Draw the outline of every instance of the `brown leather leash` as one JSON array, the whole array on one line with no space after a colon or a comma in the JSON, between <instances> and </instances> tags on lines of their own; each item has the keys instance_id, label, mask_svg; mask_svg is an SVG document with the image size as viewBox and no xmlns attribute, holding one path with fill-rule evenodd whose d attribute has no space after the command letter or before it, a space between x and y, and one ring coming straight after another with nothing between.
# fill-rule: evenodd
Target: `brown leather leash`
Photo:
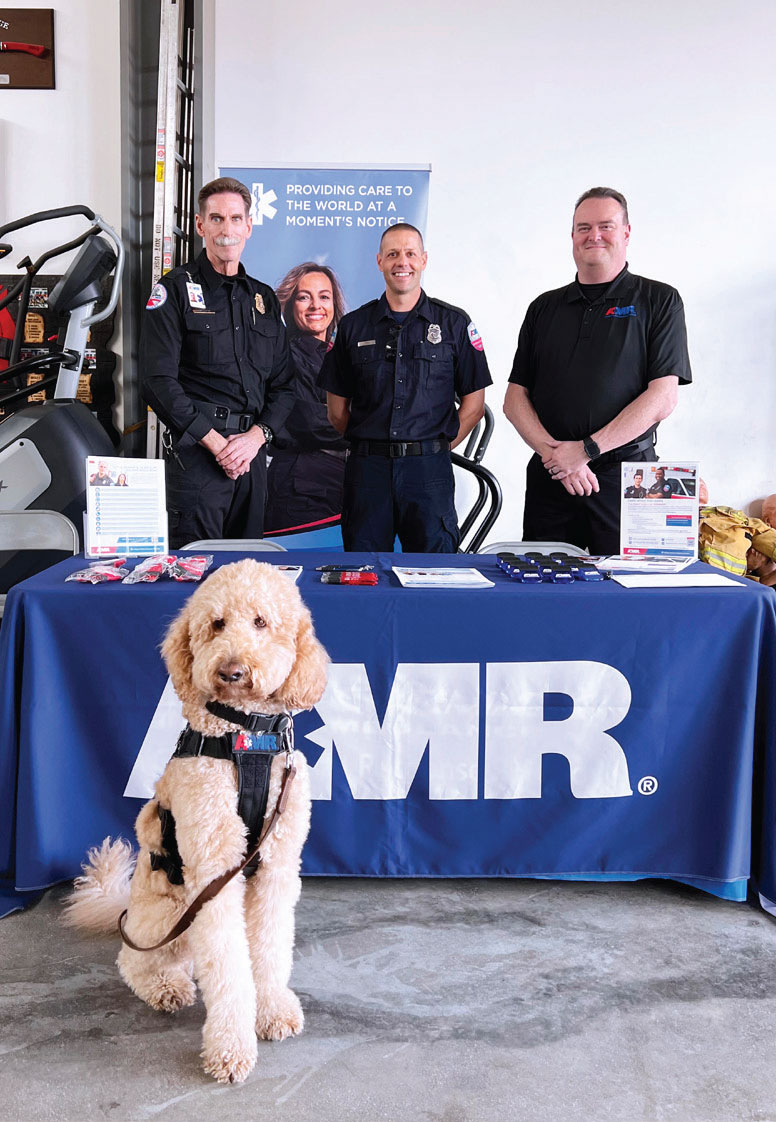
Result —
<instances>
[{"instance_id":1,"label":"brown leather leash","mask_svg":"<svg viewBox=\"0 0 776 1122\"><path fill-rule=\"evenodd\" d=\"M119 918L118 929L121 938L126 945L135 951L144 952L157 950L178 938L188 929L203 906L213 898L256 857L261 861L260 850L266 839L274 828L286 807L290 785L296 774L296 767L293 766L285 770L277 803L269 823L252 851L248 853L240 864L210 882L191 903L165 938L151 946L141 946L134 943L124 932L124 922L129 910L124 910Z\"/></svg>"}]
</instances>

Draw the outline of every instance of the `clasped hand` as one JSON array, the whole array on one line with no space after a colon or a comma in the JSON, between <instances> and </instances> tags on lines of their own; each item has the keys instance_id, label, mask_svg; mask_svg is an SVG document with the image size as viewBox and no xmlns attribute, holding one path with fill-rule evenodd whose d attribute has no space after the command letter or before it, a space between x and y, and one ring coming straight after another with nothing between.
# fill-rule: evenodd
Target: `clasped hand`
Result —
<instances>
[{"instance_id":1,"label":"clasped hand","mask_svg":"<svg viewBox=\"0 0 776 1122\"><path fill-rule=\"evenodd\" d=\"M215 456L217 462L229 478L233 480L248 472L251 464L265 442L264 431L259 426L254 426L245 433L233 434L228 436L222 449Z\"/></svg>"},{"instance_id":2,"label":"clasped hand","mask_svg":"<svg viewBox=\"0 0 776 1122\"><path fill-rule=\"evenodd\" d=\"M550 441L542 458L543 465L555 481L561 483L569 494L586 495L600 491L596 474L589 468L582 441Z\"/></svg>"}]
</instances>

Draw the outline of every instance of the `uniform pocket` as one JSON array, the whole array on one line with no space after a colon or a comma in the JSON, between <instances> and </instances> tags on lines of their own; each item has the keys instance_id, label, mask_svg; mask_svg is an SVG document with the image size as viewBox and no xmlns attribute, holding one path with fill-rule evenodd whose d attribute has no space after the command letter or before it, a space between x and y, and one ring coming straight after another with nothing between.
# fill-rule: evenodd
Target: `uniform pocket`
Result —
<instances>
[{"instance_id":1,"label":"uniform pocket","mask_svg":"<svg viewBox=\"0 0 776 1122\"><path fill-rule=\"evenodd\" d=\"M271 319L266 314L252 316L248 336L248 357L251 363L264 375L269 376L273 369L280 324L277 320Z\"/></svg>"},{"instance_id":2,"label":"uniform pocket","mask_svg":"<svg viewBox=\"0 0 776 1122\"><path fill-rule=\"evenodd\" d=\"M213 332L219 329L216 326L217 318L215 314L197 314L192 312L185 317L185 328L181 346L181 356L184 361L207 364L211 361Z\"/></svg>"},{"instance_id":3,"label":"uniform pocket","mask_svg":"<svg viewBox=\"0 0 776 1122\"><path fill-rule=\"evenodd\" d=\"M454 364L454 348L449 344L445 343L433 344L426 341L415 342L412 353L414 362L420 373L422 383L425 389L432 387L438 387L445 392L453 386Z\"/></svg>"}]
</instances>

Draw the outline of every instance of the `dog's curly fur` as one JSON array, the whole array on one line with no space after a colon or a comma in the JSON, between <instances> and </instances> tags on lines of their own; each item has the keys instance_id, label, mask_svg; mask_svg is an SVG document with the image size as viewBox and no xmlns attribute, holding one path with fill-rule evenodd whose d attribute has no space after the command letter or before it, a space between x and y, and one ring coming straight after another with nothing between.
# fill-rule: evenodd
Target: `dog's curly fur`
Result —
<instances>
[{"instance_id":1,"label":"dog's curly fur","mask_svg":"<svg viewBox=\"0 0 776 1122\"><path fill-rule=\"evenodd\" d=\"M257 1037L276 1040L301 1032L304 1016L298 999L289 986L294 936L294 906L299 896L301 851L310 826L310 793L306 762L296 753L297 774L284 813L262 847L262 864L253 878L235 877L201 910L187 933L157 951L139 953L123 945L118 958L119 971L131 989L154 1009L171 1012L194 1002L198 982L206 1008L202 1056L205 1070L221 1082L241 1082L257 1061ZM213 737L239 728L207 712L204 703L214 699L244 711L279 712L313 707L325 689L328 657L314 634L310 615L295 585L272 565L245 560L220 568L195 591L169 629L161 650L190 727ZM171 760L136 820L137 860L127 842L107 840L91 851L68 905L67 923L93 931L114 929L121 910L127 905L126 933L137 945L153 945L171 930L190 902L215 878L239 864L246 852L246 827L237 812L236 766L229 760L197 757ZM172 809L185 878L184 887L171 886L164 871L151 871L149 850L161 851L158 804ZM267 819L277 803L285 763L283 756L272 762Z\"/></svg>"}]
</instances>

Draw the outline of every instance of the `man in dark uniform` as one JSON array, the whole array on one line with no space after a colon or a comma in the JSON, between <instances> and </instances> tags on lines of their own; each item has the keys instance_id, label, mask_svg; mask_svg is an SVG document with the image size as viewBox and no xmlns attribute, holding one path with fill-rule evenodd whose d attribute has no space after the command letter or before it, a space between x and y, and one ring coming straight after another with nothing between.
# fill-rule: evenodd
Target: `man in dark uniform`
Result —
<instances>
[{"instance_id":1,"label":"man in dark uniform","mask_svg":"<svg viewBox=\"0 0 776 1122\"><path fill-rule=\"evenodd\" d=\"M649 487L648 494L649 498L670 498L674 492L670 483L665 476L665 470L661 467L655 468L655 482Z\"/></svg>"},{"instance_id":2,"label":"man in dark uniform","mask_svg":"<svg viewBox=\"0 0 776 1122\"><path fill-rule=\"evenodd\" d=\"M405 552L456 552L460 538L454 502L454 487L450 451L468 435L484 413L484 388L492 382L478 331L464 311L427 296L420 286L427 259L420 231L402 222L384 231L376 261L385 279L385 294L342 318L332 350L326 356L318 383L326 390L330 422L351 444L346 470L342 526L345 548L353 551L392 550L397 534Z\"/></svg>"},{"instance_id":3,"label":"man in dark uniform","mask_svg":"<svg viewBox=\"0 0 776 1122\"><path fill-rule=\"evenodd\" d=\"M679 293L668 285L629 273L626 257L630 234L626 200L618 191L598 187L586 192L575 205L571 240L578 275L572 284L538 297L528 309L521 331L504 406L507 417L535 453L528 463L523 535L526 540L563 540L600 555L619 553L621 461L655 461L654 442L656 428L675 408L678 384L691 382L683 306Z\"/></svg>"},{"instance_id":4,"label":"man in dark uniform","mask_svg":"<svg viewBox=\"0 0 776 1122\"><path fill-rule=\"evenodd\" d=\"M173 549L199 538L262 536L266 485L266 446L289 412L294 400L287 342L277 299L271 288L247 275L239 260L251 230L250 193L240 181L224 177L208 184L200 190L195 226L205 245L196 261L170 271L155 285L145 310L140 350L144 397L169 429L166 469L170 544Z\"/></svg>"},{"instance_id":5,"label":"man in dark uniform","mask_svg":"<svg viewBox=\"0 0 776 1122\"><path fill-rule=\"evenodd\" d=\"M643 486L643 474L637 471L634 475L633 484L627 487L624 496L627 499L644 499L647 495L647 490Z\"/></svg>"}]
</instances>

